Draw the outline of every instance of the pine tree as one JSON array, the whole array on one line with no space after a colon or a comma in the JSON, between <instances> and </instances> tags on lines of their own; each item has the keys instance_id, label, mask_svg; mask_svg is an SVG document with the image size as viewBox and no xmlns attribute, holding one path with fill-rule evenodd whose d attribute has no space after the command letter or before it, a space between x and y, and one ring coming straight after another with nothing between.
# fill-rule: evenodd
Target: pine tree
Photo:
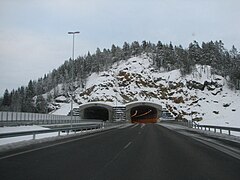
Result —
<instances>
[{"instance_id":1,"label":"pine tree","mask_svg":"<svg viewBox=\"0 0 240 180\"><path fill-rule=\"evenodd\" d=\"M134 41L131 45L130 50L131 48L131 55L135 56L140 55L141 51L139 43L136 41Z\"/></svg>"},{"instance_id":2,"label":"pine tree","mask_svg":"<svg viewBox=\"0 0 240 180\"><path fill-rule=\"evenodd\" d=\"M111 52L113 57L117 56L116 55L116 49L117 49L115 45L113 44L111 48Z\"/></svg>"},{"instance_id":3,"label":"pine tree","mask_svg":"<svg viewBox=\"0 0 240 180\"><path fill-rule=\"evenodd\" d=\"M185 66L188 62L187 63L187 58L188 54L186 50L185 51L181 45L179 47L175 46L175 53L177 64L178 65L175 67L180 68L186 67Z\"/></svg>"},{"instance_id":4,"label":"pine tree","mask_svg":"<svg viewBox=\"0 0 240 180\"><path fill-rule=\"evenodd\" d=\"M123 55L125 58L126 59L130 58L131 54L130 49L130 45L126 42L125 41L122 49L123 51Z\"/></svg>"},{"instance_id":5,"label":"pine tree","mask_svg":"<svg viewBox=\"0 0 240 180\"><path fill-rule=\"evenodd\" d=\"M144 41L146 40L142 41L142 49L145 53L146 52L147 46L148 46L146 41Z\"/></svg>"},{"instance_id":6,"label":"pine tree","mask_svg":"<svg viewBox=\"0 0 240 180\"><path fill-rule=\"evenodd\" d=\"M16 91L13 90L12 92L13 96L12 94L11 106L11 110L15 112L20 112L22 108L22 98L20 92L20 88Z\"/></svg>"},{"instance_id":7,"label":"pine tree","mask_svg":"<svg viewBox=\"0 0 240 180\"><path fill-rule=\"evenodd\" d=\"M229 52L232 58L235 59L236 59L236 58L238 54L238 52L235 46L233 45L231 50Z\"/></svg>"},{"instance_id":8,"label":"pine tree","mask_svg":"<svg viewBox=\"0 0 240 180\"><path fill-rule=\"evenodd\" d=\"M32 80L30 80L28 84L28 86L25 91L26 92L25 96L23 100L22 111L25 112L32 112L36 111L34 109L33 102L33 98L35 94Z\"/></svg>"},{"instance_id":9,"label":"pine tree","mask_svg":"<svg viewBox=\"0 0 240 180\"><path fill-rule=\"evenodd\" d=\"M44 99L42 95L38 95L40 96L37 96L36 103L36 112L41 113L46 113L47 111L47 103L45 99Z\"/></svg>"},{"instance_id":10,"label":"pine tree","mask_svg":"<svg viewBox=\"0 0 240 180\"><path fill-rule=\"evenodd\" d=\"M200 46L199 46L197 41L193 41L195 42L189 44L188 55L189 61L193 64L200 63L201 57L201 50Z\"/></svg>"},{"instance_id":11,"label":"pine tree","mask_svg":"<svg viewBox=\"0 0 240 180\"><path fill-rule=\"evenodd\" d=\"M11 100L10 95L8 89L6 89L4 93L2 104L4 106L10 106L11 104Z\"/></svg>"}]
</instances>

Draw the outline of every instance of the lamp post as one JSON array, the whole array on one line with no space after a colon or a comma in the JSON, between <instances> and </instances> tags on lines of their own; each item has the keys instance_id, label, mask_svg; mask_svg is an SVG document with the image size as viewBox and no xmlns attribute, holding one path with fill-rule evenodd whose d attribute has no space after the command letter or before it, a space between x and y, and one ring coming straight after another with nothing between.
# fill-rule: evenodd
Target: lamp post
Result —
<instances>
[{"instance_id":1,"label":"lamp post","mask_svg":"<svg viewBox=\"0 0 240 180\"><path fill-rule=\"evenodd\" d=\"M72 57L72 62L73 60L72 65L72 87L74 83L74 77L73 79L74 71L74 38L75 34L79 34L81 32L78 31L74 31L76 32L69 32L67 33L73 36L73 42ZM70 121L71 125L71 129L72 128L73 114L73 94L72 92L71 99L71 123Z\"/></svg>"}]
</instances>

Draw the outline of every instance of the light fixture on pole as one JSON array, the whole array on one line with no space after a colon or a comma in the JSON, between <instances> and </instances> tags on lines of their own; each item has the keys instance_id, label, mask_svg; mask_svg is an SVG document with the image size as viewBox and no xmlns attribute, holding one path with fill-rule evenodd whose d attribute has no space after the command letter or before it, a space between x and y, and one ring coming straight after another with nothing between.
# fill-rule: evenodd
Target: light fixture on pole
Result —
<instances>
[{"instance_id":1,"label":"light fixture on pole","mask_svg":"<svg viewBox=\"0 0 240 180\"><path fill-rule=\"evenodd\" d=\"M68 32L68 34L73 35L73 42L72 57L72 86L73 88L74 80L73 76L74 74L74 38L75 34L79 34L81 32L78 31L74 31L76 32ZM73 114L73 92L71 95L71 123L70 121L71 125L71 129L72 128Z\"/></svg>"}]
</instances>

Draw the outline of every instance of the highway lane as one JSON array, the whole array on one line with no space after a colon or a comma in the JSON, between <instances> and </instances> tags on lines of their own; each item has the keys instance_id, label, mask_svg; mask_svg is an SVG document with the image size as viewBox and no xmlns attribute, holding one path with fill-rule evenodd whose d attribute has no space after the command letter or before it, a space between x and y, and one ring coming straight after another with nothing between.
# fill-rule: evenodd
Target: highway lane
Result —
<instances>
[{"instance_id":1,"label":"highway lane","mask_svg":"<svg viewBox=\"0 0 240 180\"><path fill-rule=\"evenodd\" d=\"M133 180L138 179L142 180L177 179L213 179L224 180L228 179L235 180L240 179L240 161L191 138L180 134L155 124L142 124L130 126L126 128L121 128L93 135L68 140L64 140L59 144L48 147L39 147L38 150L34 150L7 158L0 159L0 179L12 180L13 179L28 179L33 180L42 179L74 179L89 180L87 179L112 180Z\"/></svg>"}]
</instances>

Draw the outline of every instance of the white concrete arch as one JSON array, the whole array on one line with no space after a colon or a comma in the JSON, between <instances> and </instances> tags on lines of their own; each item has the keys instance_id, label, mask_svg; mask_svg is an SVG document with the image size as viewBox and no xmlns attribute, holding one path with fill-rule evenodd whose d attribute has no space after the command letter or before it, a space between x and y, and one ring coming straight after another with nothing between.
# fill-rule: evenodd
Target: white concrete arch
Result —
<instances>
[{"instance_id":1,"label":"white concrete arch","mask_svg":"<svg viewBox=\"0 0 240 180\"><path fill-rule=\"evenodd\" d=\"M142 106L148 106L156 109L157 113L157 119L159 119L161 115L162 110L162 106L158 104L153 102L143 101L135 101L137 102L133 102L126 104L126 117L127 121L130 121L131 117L131 109L135 107Z\"/></svg>"},{"instance_id":2,"label":"white concrete arch","mask_svg":"<svg viewBox=\"0 0 240 180\"><path fill-rule=\"evenodd\" d=\"M108 112L108 119L109 121L113 121L113 106L104 102L88 102L90 103L83 104L79 106L80 117L83 119L87 118L85 116L85 110L89 109L90 108L94 109L95 108L103 108L107 110Z\"/></svg>"}]
</instances>

